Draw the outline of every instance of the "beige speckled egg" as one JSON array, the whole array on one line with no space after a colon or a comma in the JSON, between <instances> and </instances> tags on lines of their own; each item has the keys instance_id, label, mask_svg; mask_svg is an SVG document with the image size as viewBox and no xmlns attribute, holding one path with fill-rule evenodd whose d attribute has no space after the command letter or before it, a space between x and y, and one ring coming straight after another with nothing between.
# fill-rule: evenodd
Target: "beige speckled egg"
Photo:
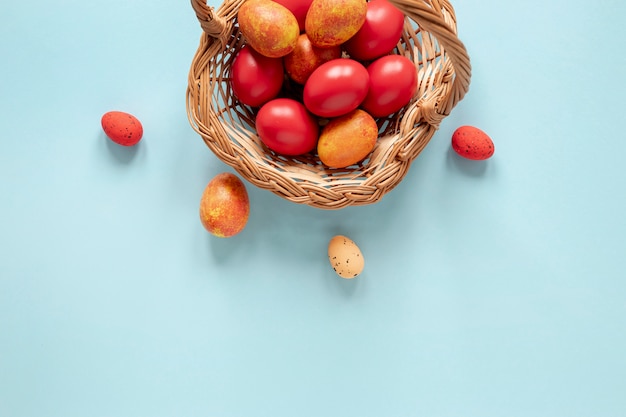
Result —
<instances>
[{"instance_id":1,"label":"beige speckled egg","mask_svg":"<svg viewBox=\"0 0 626 417\"><path fill-rule=\"evenodd\" d=\"M330 241L328 247L328 256L330 264L336 273L342 278L351 279L356 277L364 270L364 258L358 246L350 239L341 235L336 235Z\"/></svg>"}]
</instances>

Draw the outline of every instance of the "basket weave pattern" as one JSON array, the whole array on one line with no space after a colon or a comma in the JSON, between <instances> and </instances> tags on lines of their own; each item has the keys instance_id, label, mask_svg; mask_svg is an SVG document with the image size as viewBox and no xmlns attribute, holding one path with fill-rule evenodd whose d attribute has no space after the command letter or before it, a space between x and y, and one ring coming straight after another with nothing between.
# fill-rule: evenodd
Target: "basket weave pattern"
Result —
<instances>
[{"instance_id":1,"label":"basket weave pattern","mask_svg":"<svg viewBox=\"0 0 626 417\"><path fill-rule=\"evenodd\" d=\"M203 31L198 48L190 67L187 92L187 111L190 123L213 153L251 183L298 204L304 204L323 209L337 209L349 206L375 203L402 181L411 163L427 145L443 120L468 91L472 69L466 49L457 36L455 13L448 0L389 0L406 15L402 38L393 52L407 57L415 63L419 79L418 91L411 102L399 112L384 119L377 119L380 131L376 147L366 159L357 165L339 169L331 169L323 165L314 153L292 158L276 154L263 145L254 128L255 110L238 102L231 89L229 79L230 65L245 42L237 26L237 12L245 0L226 0L217 10L208 6L204 0L190 0Z\"/></svg>"}]
</instances>

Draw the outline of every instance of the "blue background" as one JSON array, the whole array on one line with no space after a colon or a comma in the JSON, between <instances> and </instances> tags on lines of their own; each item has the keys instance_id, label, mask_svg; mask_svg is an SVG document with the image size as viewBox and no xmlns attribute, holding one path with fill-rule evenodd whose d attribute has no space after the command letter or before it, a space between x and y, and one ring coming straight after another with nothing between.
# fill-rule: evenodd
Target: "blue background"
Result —
<instances>
[{"instance_id":1,"label":"blue background","mask_svg":"<svg viewBox=\"0 0 626 417\"><path fill-rule=\"evenodd\" d=\"M0 417L147 416L281 417L616 416L626 416L626 286L624 266L626 224L624 106L626 68L624 2L459 0L454 3L461 37L473 61L471 91L448 118L399 186L376 205L328 212L297 205L247 184L253 210L245 231L230 240L211 237L201 226L198 215L199 196L215 174L231 170L214 156L188 124L185 107L186 76L202 30L188 1L172 0L51 1L4 1L0 7L0 136ZM327 242L338 232L355 239L364 253L367 268L359 278L348 282L335 276L326 259ZM466 123L489 132L497 148L493 158L483 163L462 160L449 150L453 129ZM100 116L111 109L134 113L145 126L144 140L133 149L122 148L107 141L100 127Z\"/></svg>"}]
</instances>

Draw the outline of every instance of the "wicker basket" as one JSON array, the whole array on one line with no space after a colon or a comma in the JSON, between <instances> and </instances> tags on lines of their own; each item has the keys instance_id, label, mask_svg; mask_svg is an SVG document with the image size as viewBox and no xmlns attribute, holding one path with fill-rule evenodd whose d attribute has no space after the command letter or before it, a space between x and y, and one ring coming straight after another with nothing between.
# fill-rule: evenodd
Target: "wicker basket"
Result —
<instances>
[{"instance_id":1,"label":"wicker basket","mask_svg":"<svg viewBox=\"0 0 626 417\"><path fill-rule=\"evenodd\" d=\"M290 201L323 209L337 209L349 206L375 203L402 181L411 163L431 140L440 123L468 91L471 73L470 61L463 43L457 37L455 13L448 0L389 0L406 15L402 38L394 52L409 57L418 68L419 86L414 99L401 111L385 119L378 119L380 130L378 142L372 153L359 165L341 169L330 169L324 166L314 154L297 157L287 157L276 154L265 147L254 130L255 110L239 103L233 95L228 78L230 65L244 42L237 24L237 13L244 0L227 0L217 9L207 6L205 0L190 0L203 31L198 48L190 68L187 93L187 111L190 123L214 154L252 184L272 192Z\"/></svg>"}]
</instances>

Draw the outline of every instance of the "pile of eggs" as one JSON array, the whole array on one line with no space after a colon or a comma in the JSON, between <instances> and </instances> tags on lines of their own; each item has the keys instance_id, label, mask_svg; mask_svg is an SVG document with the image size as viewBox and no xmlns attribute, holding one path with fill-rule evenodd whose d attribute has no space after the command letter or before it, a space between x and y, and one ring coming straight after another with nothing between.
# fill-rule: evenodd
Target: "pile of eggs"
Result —
<instances>
[{"instance_id":1,"label":"pile of eggs","mask_svg":"<svg viewBox=\"0 0 626 417\"><path fill-rule=\"evenodd\" d=\"M245 43L235 56L231 66L229 77L233 94L240 103L252 107L256 112L255 127L261 141L270 149L278 154L294 156L315 152L323 164L331 168L343 168L359 163L374 149L378 136L377 118L387 117L399 111L413 99L418 87L418 74L414 62L407 57L392 53L401 39L405 21L405 15L387 0L247 0L239 9L237 19Z\"/></svg>"}]
</instances>

